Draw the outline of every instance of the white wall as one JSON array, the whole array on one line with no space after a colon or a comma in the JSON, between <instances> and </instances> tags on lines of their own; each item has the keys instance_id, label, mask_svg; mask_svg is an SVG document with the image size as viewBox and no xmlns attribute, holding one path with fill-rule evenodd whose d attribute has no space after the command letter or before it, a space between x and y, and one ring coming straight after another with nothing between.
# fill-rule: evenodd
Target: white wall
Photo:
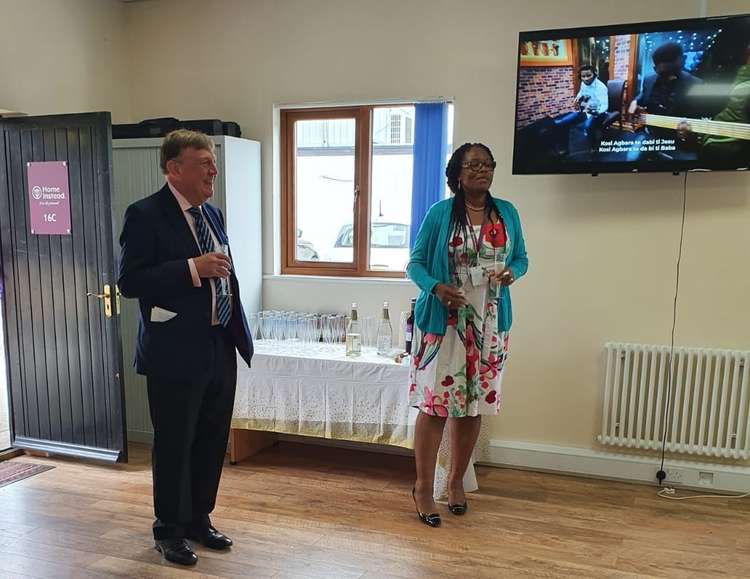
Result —
<instances>
[{"instance_id":1,"label":"white wall","mask_svg":"<svg viewBox=\"0 0 750 579\"><path fill-rule=\"evenodd\" d=\"M96 111L112 111L115 122L129 121L129 87L125 76L127 59L125 5L118 0L0 0L0 108L36 115ZM5 364L3 358L0 362L0 451L9 446L9 424ZM0 342L0 353L5 351Z\"/></svg>"},{"instance_id":2,"label":"white wall","mask_svg":"<svg viewBox=\"0 0 750 579\"><path fill-rule=\"evenodd\" d=\"M264 271L270 275L275 269L272 149L274 104L447 96L455 98L455 143L483 141L492 148L499 163L492 192L513 201L522 215L531 263L529 274L514 287L515 322L502 416L492 422L492 438L591 447L598 423L603 343L612 340L665 344L669 341L683 178L664 175L513 177L510 173L515 87L516 38L519 30L698 16L705 6L711 14L747 10L747 2L703 2L691 0L635 1L553 1L371 1L331 0L242 1L163 0L127 6L133 116L213 117L239 121L245 135L263 142ZM688 207L676 341L680 345L750 348L750 278L746 253L750 242L750 192L747 174L702 174L689 176ZM373 315L384 298L403 311L416 290L406 281L322 281L303 279L266 279L264 293L265 307L344 311L354 299Z\"/></svg>"},{"instance_id":3,"label":"white wall","mask_svg":"<svg viewBox=\"0 0 750 579\"><path fill-rule=\"evenodd\" d=\"M125 76L127 59L125 5L118 0L0 0L0 108L25 112L34 115L99 111L112 111L115 122L129 121L129 87Z\"/></svg>"}]
</instances>

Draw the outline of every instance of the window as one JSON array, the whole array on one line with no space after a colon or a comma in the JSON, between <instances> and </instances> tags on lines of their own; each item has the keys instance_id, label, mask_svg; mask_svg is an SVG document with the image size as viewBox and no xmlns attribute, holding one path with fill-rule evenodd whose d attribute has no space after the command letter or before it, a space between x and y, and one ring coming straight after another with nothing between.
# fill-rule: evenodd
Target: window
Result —
<instances>
[{"instance_id":1,"label":"window","mask_svg":"<svg viewBox=\"0 0 750 579\"><path fill-rule=\"evenodd\" d=\"M401 117L398 115L391 115L391 144L401 144Z\"/></svg>"},{"instance_id":2,"label":"window","mask_svg":"<svg viewBox=\"0 0 750 579\"><path fill-rule=\"evenodd\" d=\"M341 108L283 110L281 114L282 274L402 277L409 259L409 242L413 154L414 105L382 106L373 105Z\"/></svg>"},{"instance_id":3,"label":"window","mask_svg":"<svg viewBox=\"0 0 750 579\"><path fill-rule=\"evenodd\" d=\"M376 248L407 248L409 243L409 227L403 224L389 223L378 223L372 225L371 232L371 247Z\"/></svg>"}]
</instances>

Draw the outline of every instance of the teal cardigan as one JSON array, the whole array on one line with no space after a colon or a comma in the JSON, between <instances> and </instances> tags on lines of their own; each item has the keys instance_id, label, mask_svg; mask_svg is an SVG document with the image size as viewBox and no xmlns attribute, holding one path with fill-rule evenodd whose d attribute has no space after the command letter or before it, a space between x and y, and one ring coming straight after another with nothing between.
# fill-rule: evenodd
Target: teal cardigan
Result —
<instances>
[{"instance_id":1,"label":"teal cardigan","mask_svg":"<svg viewBox=\"0 0 750 579\"><path fill-rule=\"evenodd\" d=\"M432 292L437 283L451 284L448 263L448 251L450 220L453 203L453 197L434 204L429 210L418 232L407 269L407 275L421 290L415 306L415 323L422 332L444 335L446 330L448 310ZM493 198L496 207L505 224L509 246L507 264L516 280L520 278L527 272L528 262L522 230L517 210L509 201ZM502 286L498 302L498 331L509 331L512 324L512 315L510 291L508 286Z\"/></svg>"}]
</instances>

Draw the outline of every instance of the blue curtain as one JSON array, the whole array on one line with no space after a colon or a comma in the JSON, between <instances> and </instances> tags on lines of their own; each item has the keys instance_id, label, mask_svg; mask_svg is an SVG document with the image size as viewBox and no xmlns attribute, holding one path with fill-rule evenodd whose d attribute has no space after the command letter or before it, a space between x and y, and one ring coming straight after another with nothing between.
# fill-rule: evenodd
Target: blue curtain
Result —
<instances>
[{"instance_id":1,"label":"blue curtain","mask_svg":"<svg viewBox=\"0 0 750 579\"><path fill-rule=\"evenodd\" d=\"M442 199L445 189L445 178L444 174L447 151L447 130L448 104L444 102L438 103L421 103L415 105L415 115L413 157L413 171L410 240L410 248L413 247L419 228L429 208Z\"/></svg>"}]
</instances>

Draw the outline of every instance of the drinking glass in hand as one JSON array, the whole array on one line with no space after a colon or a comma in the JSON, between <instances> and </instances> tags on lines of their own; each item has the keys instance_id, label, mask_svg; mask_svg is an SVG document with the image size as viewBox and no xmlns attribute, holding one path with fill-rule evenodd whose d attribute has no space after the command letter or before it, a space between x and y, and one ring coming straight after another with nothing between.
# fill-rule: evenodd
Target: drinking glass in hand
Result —
<instances>
[{"instance_id":1,"label":"drinking glass in hand","mask_svg":"<svg viewBox=\"0 0 750 579\"><path fill-rule=\"evenodd\" d=\"M230 278L219 278L219 294L222 296L231 296L231 289ZM220 252L230 260L230 273L232 268L228 244L220 244Z\"/></svg>"}]
</instances>

